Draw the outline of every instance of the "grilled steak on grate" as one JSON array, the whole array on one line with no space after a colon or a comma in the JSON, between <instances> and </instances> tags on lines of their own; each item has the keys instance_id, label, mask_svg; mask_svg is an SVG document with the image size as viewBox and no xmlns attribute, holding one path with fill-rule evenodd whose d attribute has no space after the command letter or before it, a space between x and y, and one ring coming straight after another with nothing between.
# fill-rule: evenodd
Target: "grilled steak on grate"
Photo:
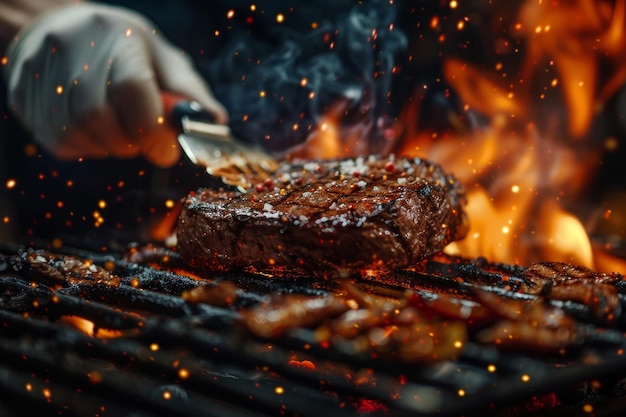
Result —
<instances>
[{"instance_id":1,"label":"grilled steak on grate","mask_svg":"<svg viewBox=\"0 0 626 417\"><path fill-rule=\"evenodd\" d=\"M465 202L465 193L461 184L437 165L418 158L370 157L363 158L285 163L272 177L253 187L247 192L201 189L185 198L177 232L177 246L182 258L194 268L217 270L251 266L260 269L287 267L309 272L374 267L405 267L431 256L444 248L450 242L461 238L466 234L467 222L462 206Z\"/></svg>"}]
</instances>

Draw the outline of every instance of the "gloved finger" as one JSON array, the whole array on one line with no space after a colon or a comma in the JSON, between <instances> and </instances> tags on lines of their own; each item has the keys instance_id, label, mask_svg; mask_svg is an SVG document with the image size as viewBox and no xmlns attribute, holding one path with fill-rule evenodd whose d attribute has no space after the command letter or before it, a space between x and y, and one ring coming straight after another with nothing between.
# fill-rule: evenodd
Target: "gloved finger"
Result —
<instances>
[{"instance_id":1,"label":"gloved finger","mask_svg":"<svg viewBox=\"0 0 626 417\"><path fill-rule=\"evenodd\" d=\"M169 167L175 164L180 158L180 150L175 140L176 132L166 125L160 126L149 133L143 134L138 138L128 136L119 123L116 113L112 106L108 105L101 109L90 112L81 124L66 134L61 145L55 149L55 156L61 159L98 158L112 156L120 158L130 158L143 154L145 158L156 166Z\"/></svg>"},{"instance_id":2,"label":"gloved finger","mask_svg":"<svg viewBox=\"0 0 626 417\"><path fill-rule=\"evenodd\" d=\"M108 100L117 110L120 121L125 131L132 137L138 137L155 129L163 116L163 108L160 95L160 91L150 57L150 53L139 34L133 34L119 40L116 46L111 50L117 51L111 66Z\"/></svg>"},{"instance_id":3,"label":"gloved finger","mask_svg":"<svg viewBox=\"0 0 626 417\"><path fill-rule=\"evenodd\" d=\"M112 156L123 158L131 158L140 155L140 147L135 139L126 135L120 125L114 110L111 106L106 106L100 109L89 112L82 122L68 131L56 147L52 151L55 157L66 160L82 158L101 158Z\"/></svg>"},{"instance_id":4,"label":"gloved finger","mask_svg":"<svg viewBox=\"0 0 626 417\"><path fill-rule=\"evenodd\" d=\"M165 168L173 166L180 160L181 154L180 148L176 139L178 133L171 128L168 124L164 123L151 132L140 137L140 144L143 155L148 161L157 166Z\"/></svg>"},{"instance_id":5,"label":"gloved finger","mask_svg":"<svg viewBox=\"0 0 626 417\"><path fill-rule=\"evenodd\" d=\"M106 147L100 144L91 141L91 135L83 129L76 127L66 134L62 143L52 150L54 156L61 160L77 160L81 158L86 158L97 155L104 155L106 152Z\"/></svg>"},{"instance_id":6,"label":"gloved finger","mask_svg":"<svg viewBox=\"0 0 626 417\"><path fill-rule=\"evenodd\" d=\"M104 150L101 154L83 155L90 157L107 157L111 156L121 158L131 158L140 155L141 151L141 147L137 138L128 135L122 126L117 112L109 102L98 108L92 110L84 116L78 127L83 132L88 135L87 140L95 145Z\"/></svg>"},{"instance_id":7,"label":"gloved finger","mask_svg":"<svg viewBox=\"0 0 626 417\"><path fill-rule=\"evenodd\" d=\"M118 84L115 88L111 98L112 106L116 108L118 117L121 121L125 134L134 140L143 155L152 163L158 166L167 167L174 165L180 157L175 131L170 128L165 121L166 117L163 113L163 107L158 89L154 83L149 81L128 81Z\"/></svg>"},{"instance_id":8,"label":"gloved finger","mask_svg":"<svg viewBox=\"0 0 626 417\"><path fill-rule=\"evenodd\" d=\"M149 40L149 45L152 51L155 69L161 86L165 90L173 92L197 101L205 110L213 114L217 123L224 124L228 123L228 113L224 106L216 99L207 83L196 70L191 59L180 50L174 47L164 39L159 37L151 37Z\"/></svg>"},{"instance_id":9,"label":"gloved finger","mask_svg":"<svg viewBox=\"0 0 626 417\"><path fill-rule=\"evenodd\" d=\"M119 52L115 59L111 69L111 83L109 100L116 110L125 132L137 141L142 153L149 161L158 166L168 167L176 163L180 157L180 153L174 132L166 127L164 121L163 106L159 89L148 50L141 38L136 38L132 35L122 41L116 50Z\"/></svg>"}]
</instances>

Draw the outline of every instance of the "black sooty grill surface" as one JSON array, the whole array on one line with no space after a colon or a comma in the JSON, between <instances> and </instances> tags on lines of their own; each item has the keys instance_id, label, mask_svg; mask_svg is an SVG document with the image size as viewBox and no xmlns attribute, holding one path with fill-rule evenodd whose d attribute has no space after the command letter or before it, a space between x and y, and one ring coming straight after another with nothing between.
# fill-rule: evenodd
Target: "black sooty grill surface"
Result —
<instances>
[{"instance_id":1,"label":"black sooty grill surface","mask_svg":"<svg viewBox=\"0 0 626 417\"><path fill-rule=\"evenodd\" d=\"M161 248L137 249L132 256L105 251L96 253L67 248L56 251L4 247L0 260L0 411L6 415L117 416L362 416L553 415L618 415L625 404L622 387L626 371L621 319L610 327L584 321L588 308L576 303L564 302L558 307L580 320L583 342L562 354L511 351L470 339L464 342L457 355L448 359L412 363L343 347L341 343L320 343L319 328L298 325L276 336L260 337L241 327L242 311L258 305L275 293L320 297L337 291L337 279L300 277L274 277L252 271L201 277L183 270L174 252ZM520 275L521 268L490 265L481 261L430 261L418 270L397 271L383 276L349 277L364 298L370 294L399 299L411 290L424 301L442 296L463 299L472 287L485 288L495 294L512 290L489 284ZM189 298L197 287L215 288L228 281L235 284L234 299L224 303Z\"/></svg>"}]
</instances>

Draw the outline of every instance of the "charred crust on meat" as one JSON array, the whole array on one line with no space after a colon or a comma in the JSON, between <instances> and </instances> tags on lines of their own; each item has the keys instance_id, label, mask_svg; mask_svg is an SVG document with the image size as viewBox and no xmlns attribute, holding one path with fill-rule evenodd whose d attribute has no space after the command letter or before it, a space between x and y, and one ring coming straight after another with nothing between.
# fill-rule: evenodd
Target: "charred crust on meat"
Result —
<instances>
[{"instance_id":1,"label":"charred crust on meat","mask_svg":"<svg viewBox=\"0 0 626 417\"><path fill-rule=\"evenodd\" d=\"M352 270L371 267L407 267L440 251L449 243L464 237L467 231L467 219L463 209L466 200L464 188L454 177L446 173L437 164L417 158L372 156L368 157L313 161L293 161L283 164L273 176L253 185L246 193L231 190L199 189L185 197L177 231L178 243L177 249L191 267L212 270L228 270L233 268L250 267L261 269L278 267L297 268L309 272L343 268Z\"/></svg>"}]
</instances>

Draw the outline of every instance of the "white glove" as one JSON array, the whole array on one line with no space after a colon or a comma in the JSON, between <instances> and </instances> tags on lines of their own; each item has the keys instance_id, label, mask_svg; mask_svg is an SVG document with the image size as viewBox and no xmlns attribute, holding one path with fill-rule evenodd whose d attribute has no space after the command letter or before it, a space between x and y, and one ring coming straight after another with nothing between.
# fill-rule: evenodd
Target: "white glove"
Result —
<instances>
[{"instance_id":1,"label":"white glove","mask_svg":"<svg viewBox=\"0 0 626 417\"><path fill-rule=\"evenodd\" d=\"M144 156L155 165L167 167L175 164L181 155L176 140L176 132L168 125L160 91L166 91L198 102L214 115L218 123L227 123L227 113L221 104L217 102L202 77L196 72L190 59L161 36L150 21L138 14L127 9L87 3L58 8L36 19L20 32L7 51L8 62L4 72L7 81L9 106L39 144L60 159Z\"/></svg>"}]
</instances>

